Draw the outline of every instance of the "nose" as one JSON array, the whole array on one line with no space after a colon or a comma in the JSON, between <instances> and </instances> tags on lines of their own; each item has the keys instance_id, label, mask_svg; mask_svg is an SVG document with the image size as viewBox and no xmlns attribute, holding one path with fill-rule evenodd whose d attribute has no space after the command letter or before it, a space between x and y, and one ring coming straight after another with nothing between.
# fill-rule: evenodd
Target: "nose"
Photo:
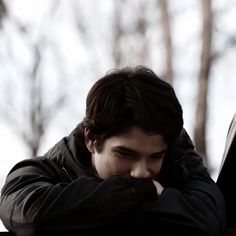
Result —
<instances>
[{"instance_id":1,"label":"nose","mask_svg":"<svg viewBox=\"0 0 236 236\"><path fill-rule=\"evenodd\" d=\"M150 178L151 176L150 171L148 170L146 161L142 160L134 164L131 170L130 175L131 177L138 178Z\"/></svg>"}]
</instances>

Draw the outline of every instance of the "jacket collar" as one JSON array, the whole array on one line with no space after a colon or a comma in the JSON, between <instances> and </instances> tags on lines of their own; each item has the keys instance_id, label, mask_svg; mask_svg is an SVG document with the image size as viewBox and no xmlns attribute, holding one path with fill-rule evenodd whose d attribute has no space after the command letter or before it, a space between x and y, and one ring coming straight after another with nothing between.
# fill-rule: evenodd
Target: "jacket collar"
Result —
<instances>
[{"instance_id":1,"label":"jacket collar","mask_svg":"<svg viewBox=\"0 0 236 236\"><path fill-rule=\"evenodd\" d=\"M56 162L60 166L65 168L72 178L73 179L77 178L81 176L94 176L94 172L91 167L91 155L86 146L84 140L84 136L81 125L79 124L70 134L62 139L51 149L50 149L46 155L49 159L51 159Z\"/></svg>"}]
</instances>

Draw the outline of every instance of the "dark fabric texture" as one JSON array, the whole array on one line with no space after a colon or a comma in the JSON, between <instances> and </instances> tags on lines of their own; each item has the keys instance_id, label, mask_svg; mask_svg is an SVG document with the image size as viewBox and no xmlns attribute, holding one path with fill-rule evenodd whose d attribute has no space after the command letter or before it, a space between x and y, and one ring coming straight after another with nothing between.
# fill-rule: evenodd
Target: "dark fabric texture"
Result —
<instances>
[{"instance_id":1,"label":"dark fabric texture","mask_svg":"<svg viewBox=\"0 0 236 236\"><path fill-rule=\"evenodd\" d=\"M228 133L225 145L225 150L224 157L221 169L218 177L217 182L218 185L225 197L226 209L226 226L227 228L231 228L236 230L236 205L235 201L236 197L236 192L235 192L233 187L235 183L236 177L236 122L236 114L235 114L229 127Z\"/></svg>"},{"instance_id":2,"label":"dark fabric texture","mask_svg":"<svg viewBox=\"0 0 236 236\"><path fill-rule=\"evenodd\" d=\"M195 151L190 139L185 131L182 132L181 137L176 144L170 147L161 171L157 179L166 188L158 198L152 179L135 179L119 176L114 176L104 180L95 176L90 166L90 155L86 148L78 126L71 134L60 141L43 156L25 160L20 162L14 166L7 177L1 193L0 210L0 216L6 228L18 235L41 235L54 232L58 235L76 235L91 232L98 232L107 233L126 232L127 227L138 233L140 229L153 230L160 235L171 235L178 231L181 235L223 235L225 221L223 196L215 183L210 177L199 156Z\"/></svg>"}]
</instances>

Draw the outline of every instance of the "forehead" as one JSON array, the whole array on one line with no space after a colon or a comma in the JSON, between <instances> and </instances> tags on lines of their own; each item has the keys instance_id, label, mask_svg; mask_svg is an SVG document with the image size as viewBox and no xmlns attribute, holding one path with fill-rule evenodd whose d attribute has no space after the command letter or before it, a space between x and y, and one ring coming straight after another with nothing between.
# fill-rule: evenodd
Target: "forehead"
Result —
<instances>
[{"instance_id":1,"label":"forehead","mask_svg":"<svg viewBox=\"0 0 236 236\"><path fill-rule=\"evenodd\" d=\"M121 146L132 149L136 151L148 152L152 151L153 152L157 152L162 151L167 148L167 144L165 141L164 136L160 135L161 134L148 133L144 131L141 128L133 126L135 127L132 127L127 131L121 134L117 135L111 137L106 140L106 145L112 148L112 147Z\"/></svg>"}]
</instances>

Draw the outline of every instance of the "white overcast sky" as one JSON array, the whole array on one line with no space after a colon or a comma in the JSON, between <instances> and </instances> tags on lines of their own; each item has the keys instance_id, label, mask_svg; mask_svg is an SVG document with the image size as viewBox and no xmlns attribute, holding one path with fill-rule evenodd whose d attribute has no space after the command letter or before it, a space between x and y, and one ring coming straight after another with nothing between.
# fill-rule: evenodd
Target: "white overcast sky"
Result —
<instances>
[{"instance_id":1,"label":"white overcast sky","mask_svg":"<svg viewBox=\"0 0 236 236\"><path fill-rule=\"evenodd\" d=\"M209 99L209 103L208 138L208 150L211 163L216 170L212 177L216 179L223 154L225 141L228 128L231 120L236 110L236 68L235 64L236 58L236 48L228 48L225 53L216 63L212 72ZM175 84L176 92L182 104L184 112L185 127L191 136L193 127L192 122L194 119L194 107L196 88L196 80L189 78L192 76L191 63L191 55L197 50L197 46L191 46L185 45L185 39L193 37L199 27L197 21L198 13L193 6L199 0L178 0L178 7L187 6L192 9L187 12L176 22L173 31L175 35L175 43L182 45L176 53L179 56L186 57L186 59L180 60L176 59L175 66L179 69L189 67L189 74L182 75L178 72ZM0 125L0 148L1 152L0 167L0 187L3 185L4 179L10 169L16 162L29 157L27 153L27 149L21 141L5 123L1 120ZM13 11L10 13L26 21L33 21L37 26L37 21L47 9L48 0L33 1L31 0L8 0ZM70 26L70 19L67 19L67 3L63 7L58 14L62 14L62 17L57 17L60 21L56 30L64 32L64 38L60 36L60 43L68 45L64 48L65 56L68 62L67 69L71 74L76 73L73 69L73 64L78 61L77 55L74 55L73 49L76 42L76 38ZM216 0L214 4L215 8L222 12L218 26L219 29L226 33L235 31L236 13L236 1L220 0ZM55 121L53 126L51 126L40 150L42 154L63 136L68 134L75 126L76 122L75 118L68 119L68 126L59 117ZM85 99L87 92L92 85L91 81L86 82L84 79L83 84L83 88L80 92L81 106L81 119L83 116L83 112ZM110 5L108 0L103 0L103 9L104 13L109 10ZM111 68L101 61L101 67L104 68L104 73ZM222 42L220 41L215 43L215 47L222 47ZM84 13L89 14L89 8L85 4ZM94 1L89 0L85 0L86 4L90 4ZM4 229L0 221L0 231Z\"/></svg>"}]
</instances>

